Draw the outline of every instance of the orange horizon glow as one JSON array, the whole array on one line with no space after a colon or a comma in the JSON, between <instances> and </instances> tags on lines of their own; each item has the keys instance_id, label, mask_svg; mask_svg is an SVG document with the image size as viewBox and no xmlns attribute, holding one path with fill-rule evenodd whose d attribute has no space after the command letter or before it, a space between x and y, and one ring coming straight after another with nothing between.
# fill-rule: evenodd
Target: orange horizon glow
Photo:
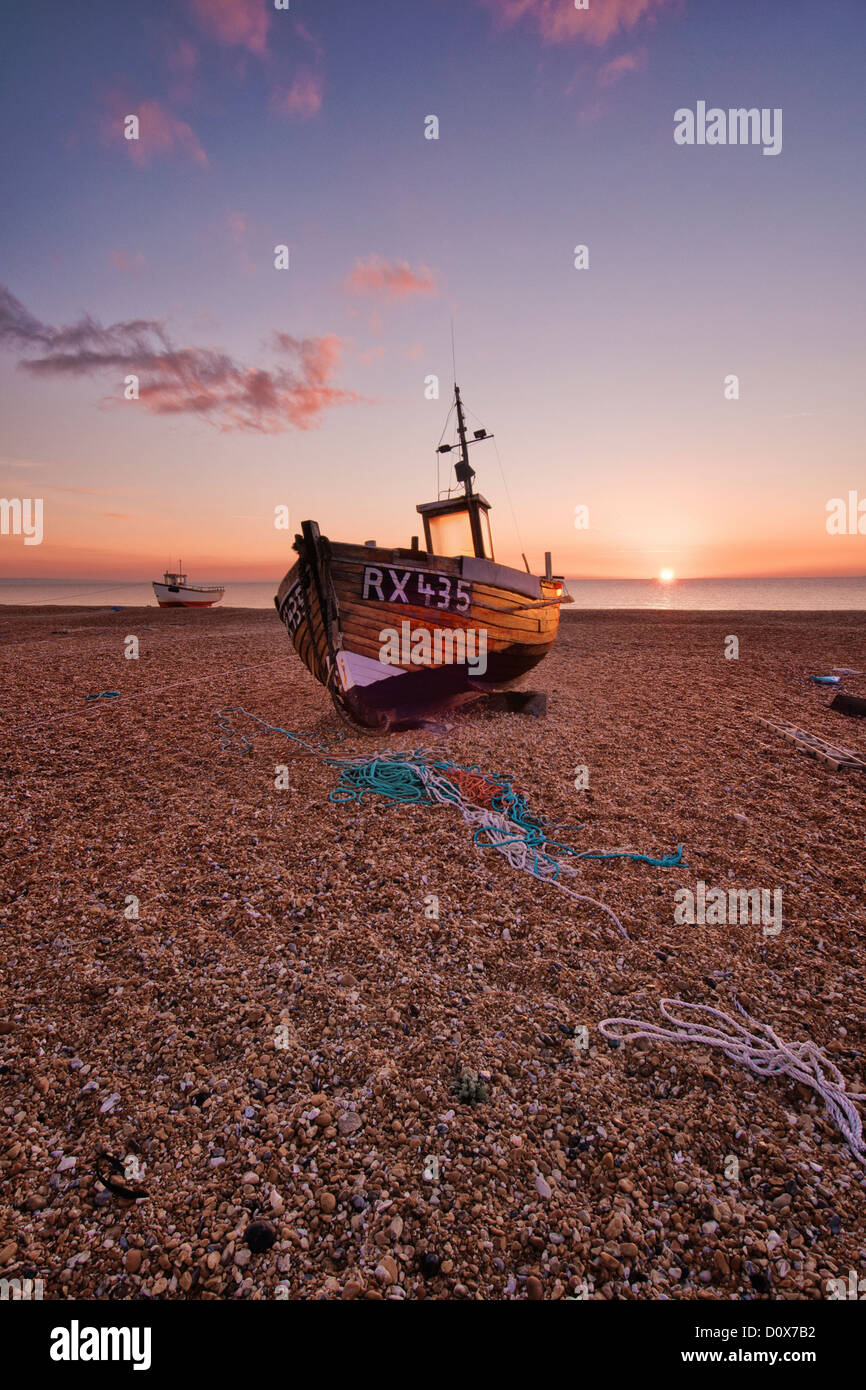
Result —
<instances>
[{"instance_id":1,"label":"orange horizon glow","mask_svg":"<svg viewBox=\"0 0 866 1390\"><path fill-rule=\"evenodd\" d=\"M79 529L75 542L46 539L40 547L25 547L20 536L0 537L0 579L24 579L148 581L161 578L166 568L175 568L181 555L185 573L202 582L278 582L294 562L293 540L301 522L277 534L263 521L247 527L247 539L238 533L219 546L212 531L204 538L189 528L180 547L174 542L175 534L165 540L128 546L88 544ZM677 565L659 566L652 553L635 552L633 558L592 555L556 548L555 537L547 536L545 542L526 551L532 573L544 573L543 549L552 548L554 571L569 578L653 581L666 586L693 580L788 578L842 579L866 577L866 557L863 546L844 546L845 558L834 564L827 563L824 547L794 548L794 555L782 547L763 565L755 565L751 547L696 546L694 557L677 558ZM330 527L320 519L321 532L335 540L357 544L374 537L382 545L407 546L409 527L389 531L361 526ZM523 570L521 551L496 545L496 561L510 567Z\"/></svg>"}]
</instances>

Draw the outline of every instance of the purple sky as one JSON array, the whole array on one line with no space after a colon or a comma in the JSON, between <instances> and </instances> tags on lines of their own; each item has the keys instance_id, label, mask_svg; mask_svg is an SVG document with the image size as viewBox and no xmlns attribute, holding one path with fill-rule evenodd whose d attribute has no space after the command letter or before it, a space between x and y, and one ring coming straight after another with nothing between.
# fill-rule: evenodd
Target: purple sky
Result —
<instances>
[{"instance_id":1,"label":"purple sky","mask_svg":"<svg viewBox=\"0 0 866 1390\"><path fill-rule=\"evenodd\" d=\"M333 539L402 544L419 528L414 505L436 495L436 448L449 406L453 315L458 377L468 408L497 438L474 452L479 486L492 503L497 559L541 567L545 548L568 575L864 574L866 535L827 533L829 499L866 496L863 439L864 49L866 10L861 0L756 5L753 0L589 0L452 0L273 5L272 0L180 0L142 5L42 3L4 12L2 300L0 304L0 495L44 499L44 543L0 534L0 575L150 578L180 553L194 578L278 578L289 565L291 534L309 516ZM767 158L759 145L676 145L674 112L698 104L783 110L781 153ZM274 507L289 506L292 532L274 529ZM139 376L140 399L124 401L124 379ZM123 139L126 116L139 117L139 141ZM274 269L274 247L289 246L289 269ZM574 269L575 245L589 247L589 268ZM437 375L441 399L425 399L425 379ZM589 529L574 529L575 507L588 507ZM424 139L427 116L439 118L439 139ZM724 396L729 375L739 377L739 400Z\"/></svg>"}]
</instances>

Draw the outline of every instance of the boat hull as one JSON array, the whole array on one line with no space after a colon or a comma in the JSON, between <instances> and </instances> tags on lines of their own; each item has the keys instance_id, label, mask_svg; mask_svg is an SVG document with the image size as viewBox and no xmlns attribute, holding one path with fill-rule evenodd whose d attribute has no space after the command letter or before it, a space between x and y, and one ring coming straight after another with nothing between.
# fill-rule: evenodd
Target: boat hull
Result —
<instances>
[{"instance_id":1,"label":"boat hull","mask_svg":"<svg viewBox=\"0 0 866 1390\"><path fill-rule=\"evenodd\" d=\"M197 589L193 586L177 586L153 581L153 588L159 607L210 607L220 602L224 595L224 589Z\"/></svg>"},{"instance_id":2,"label":"boat hull","mask_svg":"<svg viewBox=\"0 0 866 1390\"><path fill-rule=\"evenodd\" d=\"M376 548L332 542L319 535L314 523L304 523L304 535L295 540L299 559L281 582L274 604L301 659L317 680L328 688L338 708L355 722L376 729L409 727L445 707L460 705L491 692L507 689L543 660L557 638L562 585L474 557L440 557L421 551Z\"/></svg>"}]
</instances>

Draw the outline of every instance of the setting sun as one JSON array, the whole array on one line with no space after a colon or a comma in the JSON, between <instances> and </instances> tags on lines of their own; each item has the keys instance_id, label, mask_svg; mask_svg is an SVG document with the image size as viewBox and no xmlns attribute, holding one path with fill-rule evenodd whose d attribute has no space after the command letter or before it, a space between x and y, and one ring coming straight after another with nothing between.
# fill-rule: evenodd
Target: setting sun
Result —
<instances>
[{"instance_id":1,"label":"setting sun","mask_svg":"<svg viewBox=\"0 0 866 1390\"><path fill-rule=\"evenodd\" d=\"M669 568L664 568L659 573L659 581L666 584L673 582L676 576L674 570Z\"/></svg>"}]
</instances>

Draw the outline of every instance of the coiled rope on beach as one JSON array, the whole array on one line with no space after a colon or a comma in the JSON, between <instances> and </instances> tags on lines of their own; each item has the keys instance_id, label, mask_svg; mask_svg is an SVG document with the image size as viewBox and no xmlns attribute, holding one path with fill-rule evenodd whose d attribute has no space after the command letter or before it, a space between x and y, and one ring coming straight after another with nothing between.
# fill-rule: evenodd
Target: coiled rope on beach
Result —
<instances>
[{"instance_id":1,"label":"coiled rope on beach","mask_svg":"<svg viewBox=\"0 0 866 1390\"><path fill-rule=\"evenodd\" d=\"M575 899L596 906L612 918L621 934L630 940L621 921L607 905L565 886L559 875L578 873L569 860L625 857L659 867L684 866L681 844L673 853L656 858L627 849L581 851L546 839L546 822L530 813L527 792L514 786L509 778L463 767L418 749L410 753L377 754L369 758L338 758L328 755L331 745L318 740L316 744L238 708L218 711L217 718L224 736L220 747L229 748L235 736L231 715L244 714L269 731L280 733L299 745L299 755L308 754L340 770L339 784L328 796L332 802L362 801L366 795L378 795L394 803L423 803L455 806L473 829L474 844L501 853L511 867L524 871ZM598 1030L614 1045L643 1038L664 1044L694 1044L715 1049L761 1078L785 1077L808 1088L821 1097L829 1117L856 1160L866 1166L862 1119L854 1101L866 1101L865 1094L847 1091L844 1075L813 1041L786 1043L771 1026L752 1019L734 997L735 1005L745 1024L713 1006L663 997L659 1008L670 1027L630 1017L612 1017L601 1020ZM241 734L247 752L253 751L251 741Z\"/></svg>"},{"instance_id":2,"label":"coiled rope on beach","mask_svg":"<svg viewBox=\"0 0 866 1390\"><path fill-rule=\"evenodd\" d=\"M813 1090L823 1101L829 1116L857 1161L866 1165L862 1118L853 1101L866 1101L866 1094L846 1091L845 1077L813 1041L785 1043L771 1026L755 1021L737 1004L749 1028L724 1012L709 1005L662 997L659 1008L672 1027L627 1017L606 1018L597 1025L603 1036L617 1044L644 1038L657 1042L679 1044L690 1043L717 1049L735 1063L762 1077L784 1076ZM682 1015L689 1011L699 1016L698 1022Z\"/></svg>"},{"instance_id":3,"label":"coiled rope on beach","mask_svg":"<svg viewBox=\"0 0 866 1390\"><path fill-rule=\"evenodd\" d=\"M339 783L329 794L330 802L362 802L369 794L402 804L437 804L456 808L473 831L473 842L479 849L491 849L502 855L511 866L559 889L573 899L596 906L612 918L621 934L628 940L628 932L612 909L598 900L567 887L559 880L562 874L574 876L578 871L566 860L627 858L659 867L682 865L682 846L660 859L626 849L610 851L582 851L547 839L546 822L529 812L528 793L504 775L485 773L477 766L465 767L418 748L409 753L380 753L364 758L338 758L329 754L333 742L342 741L343 735L326 744L270 724L240 707L217 710L222 750L229 748L235 737L241 738L243 752L252 752L252 741L235 730L232 715L245 715L268 731L279 733L300 746L297 756L310 755L339 770Z\"/></svg>"}]
</instances>

